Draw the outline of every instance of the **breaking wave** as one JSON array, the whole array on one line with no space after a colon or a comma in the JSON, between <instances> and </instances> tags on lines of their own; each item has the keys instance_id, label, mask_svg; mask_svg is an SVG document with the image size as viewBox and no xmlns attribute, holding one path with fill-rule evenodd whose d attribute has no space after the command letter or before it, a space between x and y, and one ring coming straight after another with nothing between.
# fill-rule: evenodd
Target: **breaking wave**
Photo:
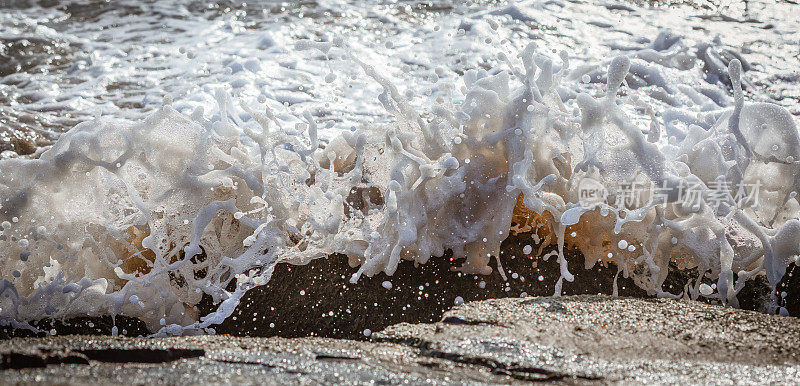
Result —
<instances>
[{"instance_id":1,"label":"breaking wave","mask_svg":"<svg viewBox=\"0 0 800 386\"><path fill-rule=\"evenodd\" d=\"M742 89L744 61L735 53L720 54L710 45L686 46L671 33L663 33L648 47L596 64L571 68L566 51L552 58L532 42L514 58L500 53L501 67L468 70L457 78L433 78L434 92L403 92L338 38L329 42L297 41L295 50L326 55L336 50L383 88L378 100L395 121L389 124L366 123L326 139L309 111L298 115L296 126L285 125L262 99L235 98L221 89L216 92L216 110L177 111L169 102L146 118L132 125L93 120L76 125L36 159L0 159L0 272L0 318L3 324L33 329L29 321L84 315L122 315L139 318L160 335L209 332L232 312L245 291L269 281L276 263L302 264L337 252L348 256L356 270L350 281L382 273L392 275L402 258L423 264L448 250L467 259L454 270L485 275L508 233L534 232L542 246L554 244L561 269L556 295L563 281L572 281L563 248L579 248L589 266L612 263L650 294L665 297L707 297L737 307L737 294L749 278L764 273L773 289L800 253L800 205L796 196L800 183L800 138L791 114L776 104L746 102ZM733 88L733 100L719 89L667 82L658 68L686 69L703 60L708 76ZM699 271L698 280L673 293L661 288L671 263ZM216 311L200 318L195 307L206 294L218 305ZM639 97L641 88L670 107L660 108ZM414 97L429 100L423 112L408 101ZM605 83L590 94L574 86ZM704 275L717 281L713 288L700 282ZM775 302L770 312L782 312Z\"/></svg>"}]
</instances>

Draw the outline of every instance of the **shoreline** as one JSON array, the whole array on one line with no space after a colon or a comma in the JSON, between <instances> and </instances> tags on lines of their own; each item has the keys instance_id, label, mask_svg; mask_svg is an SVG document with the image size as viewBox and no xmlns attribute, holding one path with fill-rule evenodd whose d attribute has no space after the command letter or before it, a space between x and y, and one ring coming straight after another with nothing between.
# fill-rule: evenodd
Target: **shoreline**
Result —
<instances>
[{"instance_id":1,"label":"shoreline","mask_svg":"<svg viewBox=\"0 0 800 386\"><path fill-rule=\"evenodd\" d=\"M795 319L709 305L694 301L593 296L566 296L498 299L466 303L446 312L439 322L423 324L396 323L365 341L323 338L248 338L217 335L146 339L117 337L77 336L0 340L0 353L4 370L0 370L0 381L9 385L30 382L107 383L160 383L183 384L196 382L323 383L364 384L373 380L390 383L480 384L555 381L576 384L598 383L697 382L717 383L732 382L792 382L800 373L800 323Z\"/></svg>"}]
</instances>

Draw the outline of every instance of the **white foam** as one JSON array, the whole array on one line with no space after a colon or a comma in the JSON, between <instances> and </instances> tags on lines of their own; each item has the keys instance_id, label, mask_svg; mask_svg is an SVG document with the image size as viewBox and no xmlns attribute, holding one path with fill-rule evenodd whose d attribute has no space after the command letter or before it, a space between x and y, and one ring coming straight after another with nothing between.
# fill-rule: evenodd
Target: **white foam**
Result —
<instances>
[{"instance_id":1,"label":"white foam","mask_svg":"<svg viewBox=\"0 0 800 386\"><path fill-rule=\"evenodd\" d=\"M0 159L0 194L4 280L0 285L0 316L4 323L30 328L26 321L82 315L126 315L140 318L161 335L207 331L232 313L245 291L268 281L277 262L302 263L334 253L346 254L358 269L351 279L395 272L402 258L423 264L450 249L467 261L454 269L471 274L489 274L491 256L498 256L522 197L523 209L542 216L551 232L543 242L556 244L561 276L555 290L573 279L563 251L567 241L582 251L588 268L598 260L617 263L621 273L652 294L673 297L706 295L733 306L746 278L764 272L773 288L800 251L797 190L800 185L798 132L792 115L775 104L746 102L741 88L742 64L736 58L714 72L718 78L728 74L735 94L732 103L719 82L714 92L671 82L662 73L687 69L686 61L697 60L672 34L661 34L647 49L571 68L564 52L554 58L532 43L519 50L519 56L505 55L490 70L473 68L460 75L440 69L427 79L435 85L399 87L356 43L297 41L292 45L306 55L334 56L361 69L379 90L378 101L393 118L392 124L365 123L354 129L323 133L312 111L273 110L274 99L235 98L220 88L212 91L216 105L212 110L179 111L168 104L133 126L96 119L76 126L36 159ZM667 199L623 208L603 202L586 205L580 200L579 183L589 177L617 197L622 183L636 181L665 189ZM721 180L764 186L758 206L736 207L731 193L716 204L708 188ZM716 296L698 282L684 293L662 289L670 261L717 280ZM474 17L508 17L511 23L536 20L524 10L512 6ZM219 309L200 319L194 309L204 294L212 297ZM697 203L678 199L678 190L684 185L697 186L704 195ZM477 23L462 35L481 34ZM492 18L491 29L506 28ZM256 62L240 66L257 72ZM649 58L664 65L646 66ZM592 89L603 78L606 87Z\"/></svg>"}]
</instances>

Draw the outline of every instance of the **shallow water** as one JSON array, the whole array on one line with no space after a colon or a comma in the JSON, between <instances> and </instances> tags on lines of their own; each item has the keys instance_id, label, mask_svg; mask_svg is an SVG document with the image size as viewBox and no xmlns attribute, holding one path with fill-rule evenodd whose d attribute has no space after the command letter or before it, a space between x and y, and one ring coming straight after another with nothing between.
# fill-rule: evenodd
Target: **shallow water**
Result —
<instances>
[{"instance_id":1,"label":"shallow water","mask_svg":"<svg viewBox=\"0 0 800 386\"><path fill-rule=\"evenodd\" d=\"M455 73L496 64L490 52L520 50L527 39L546 40L550 50L568 49L573 60L590 63L623 47L633 48L655 38L658 32L668 28L699 42L720 38L717 48L738 51L757 66L747 75L757 88L756 98L775 101L800 115L797 66L796 7L780 2L729 2L718 5L702 2L681 6L642 7L636 3L549 2L527 3L518 14L496 18L508 27L496 32L478 24L478 31L457 37L457 25L470 26L485 15L509 7L504 2L369 2L321 1L214 2L185 0L172 2L148 1L10 2L0 5L0 125L0 149L29 155L81 121L100 116L107 120L132 122L161 105L164 96L170 96L184 108L213 105L212 88L229 87L235 96L267 96L274 105L287 104L295 111L310 110L322 122L338 130L350 128L362 120L385 121L389 116L376 102L377 86L362 77L350 78L343 73L336 82L324 82L327 67L346 71L347 65L297 53L292 49L295 39L330 39L340 35L377 63L386 67L385 75L397 83L421 84L437 65ZM442 33L431 31L438 25Z\"/></svg>"},{"instance_id":2,"label":"shallow water","mask_svg":"<svg viewBox=\"0 0 800 386\"><path fill-rule=\"evenodd\" d=\"M0 149L2 242L9 254L0 256L3 280L0 314L5 322L19 323L40 317L111 313L140 317L164 334L197 331L228 315L243 291L268 279L276 261L302 262L336 252L350 256L360 275L391 274L400 257L424 262L450 248L468 256L467 272L482 272L506 235L521 192L528 210L552 215L553 243L571 243L585 253L588 265L611 259L650 292L663 296L711 297L735 306L734 274L740 277L766 273L771 281L797 258L791 242L773 241L776 257L758 258L768 238L793 237L798 204L792 192L800 96L798 6L782 2L657 4L551 1L526 2L247 2L83 2L26 4L0 7ZM653 222L654 212L628 212L639 220L601 221L595 239L575 240L585 208L574 195L579 176L595 167L600 186L612 191L631 176L665 184L691 174L708 186L722 170L742 168L736 180L767 185L764 206L729 212L678 213L665 205L668 221ZM682 294L662 292L659 283L672 254L690 256L680 262L709 271L713 284L689 283ZM204 292L223 304L218 313L199 323L190 310ZM741 63L745 109L737 113L729 67L735 58ZM654 257L662 231L682 246L688 248ZM619 112L604 104L616 73L625 84L619 91ZM511 143L491 143L523 135L535 155ZM766 137L747 130L765 120L776 128ZM727 125L730 114L742 114L741 129ZM751 147L729 145L742 134ZM225 290L232 281L240 283L234 293ZM757 107L758 100L784 108ZM712 161L716 145L725 156ZM525 81L538 70L534 86ZM578 136L561 127L584 130ZM526 86L537 90L525 98Z\"/></svg>"}]
</instances>

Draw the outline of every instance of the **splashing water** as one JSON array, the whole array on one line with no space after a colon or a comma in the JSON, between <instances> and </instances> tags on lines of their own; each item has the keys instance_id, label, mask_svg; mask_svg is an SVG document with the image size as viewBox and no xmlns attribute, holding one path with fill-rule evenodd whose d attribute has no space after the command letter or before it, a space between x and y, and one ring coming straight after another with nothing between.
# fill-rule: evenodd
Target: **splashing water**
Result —
<instances>
[{"instance_id":1,"label":"splashing water","mask_svg":"<svg viewBox=\"0 0 800 386\"><path fill-rule=\"evenodd\" d=\"M782 107L767 103L745 103L742 87L742 62L736 58L711 72L729 81L735 96L731 107L723 95L702 93L688 86L668 84L659 72L621 55L600 66L570 68L566 52L555 61L531 43L515 59L501 54L502 68L466 71L458 80L441 81L435 100L423 113L388 79L352 51L342 39L321 43L301 39L294 48L299 51L342 52L383 90L378 100L397 122L386 125L365 125L323 141L311 112L295 117L300 123L287 128L266 105L238 100L221 90L216 93L217 109L209 114L200 107L187 115L166 105L133 126L97 120L79 123L36 159L0 159L0 244L4 252L0 265L5 278L0 284L0 317L3 323L34 329L27 321L83 315L123 315L140 318L161 335L208 331L227 317L247 290L268 281L277 262L300 264L335 253L345 254L358 269L350 281L384 272L392 276L402 258L422 263L449 250L467 261L455 268L467 273L490 274L489 262L510 232L535 231L544 238L541 245L555 244L562 273L555 291L558 295L563 280L573 281L564 253L566 244L580 249L587 265L611 262L648 292L662 297L706 296L737 307L737 294L749 277L764 272L773 289L800 252L797 191L800 187L800 140L792 116ZM706 107L698 117L667 109L662 128L653 107L636 97L633 87L658 85L665 100L681 94ZM607 197L623 197L625 184L645 185L643 203L619 206L606 199L587 202L582 194L589 182ZM671 261L699 272L698 281L678 294L662 288ZM603 81L607 85L598 95L570 92L569 84ZM206 293L219 308L201 319L193 309ZM664 55L660 50L646 51L662 62L672 60L679 67L686 50ZM743 187L749 205L741 206L736 192L713 189L721 183ZM705 275L716 279L716 293L699 279ZM653 44L670 46L667 33ZM687 186L696 194L687 200Z\"/></svg>"}]
</instances>

